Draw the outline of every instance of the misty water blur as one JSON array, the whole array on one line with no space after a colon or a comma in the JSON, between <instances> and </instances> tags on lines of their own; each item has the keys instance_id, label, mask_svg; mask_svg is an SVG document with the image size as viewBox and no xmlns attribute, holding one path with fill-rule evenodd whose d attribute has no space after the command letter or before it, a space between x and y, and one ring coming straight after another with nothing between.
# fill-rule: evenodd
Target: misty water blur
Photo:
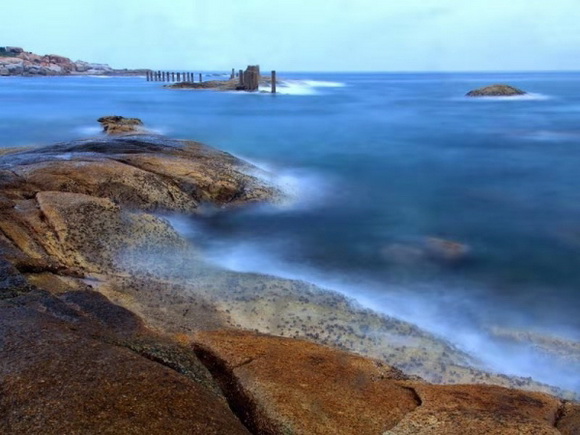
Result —
<instances>
[{"instance_id":1,"label":"misty water blur","mask_svg":"<svg viewBox=\"0 0 580 435\"><path fill-rule=\"evenodd\" d=\"M577 344L580 339L580 176L577 169L580 161L580 77L566 73L506 74L279 74L289 79L281 95L171 91L139 78L54 77L33 80L13 77L0 80L0 97L4 103L0 120L1 146L43 144L96 134L95 118L115 114L141 118L148 127L168 136L196 139L248 159L272 172L272 181L291 192L291 203L192 218L183 230L218 264L236 270L262 272L309 280L355 297L373 309L405 319L445 337L499 371L532 377L571 389L580 390L579 355L565 355L519 339L518 331L531 331L540 336ZM530 96L513 99L467 99L463 95L473 88L502 81L531 92ZM465 256L450 259L443 253L433 255L429 243L433 239L454 242L465 247ZM497 335L497 327L510 333Z\"/></svg>"}]
</instances>

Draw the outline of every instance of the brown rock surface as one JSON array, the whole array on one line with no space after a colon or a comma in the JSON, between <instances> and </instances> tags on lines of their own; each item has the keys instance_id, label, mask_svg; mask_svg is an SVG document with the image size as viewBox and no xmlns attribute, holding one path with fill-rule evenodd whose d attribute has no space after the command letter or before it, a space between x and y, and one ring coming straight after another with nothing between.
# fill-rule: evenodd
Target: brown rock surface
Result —
<instances>
[{"instance_id":1,"label":"brown rock surface","mask_svg":"<svg viewBox=\"0 0 580 435\"><path fill-rule=\"evenodd\" d=\"M561 402L554 397L541 393L528 392L487 385L458 385L454 386L434 385L411 382L406 384L415 390L422 403L413 413L409 413L395 428L384 433L390 435L435 434L455 435L472 434L522 435L559 434L555 426L557 415Z\"/></svg>"},{"instance_id":2,"label":"brown rock surface","mask_svg":"<svg viewBox=\"0 0 580 435\"><path fill-rule=\"evenodd\" d=\"M569 433L577 427L578 409L549 395L483 385L463 385L449 386L431 385L419 380L411 380L400 372L371 359L302 341L237 331L200 332L196 337L194 346L197 354L219 381L233 409L243 409L238 414L248 427L261 434L403 434L431 434L435 435L476 434L559 434L555 425ZM561 416L563 405L567 411Z\"/></svg>"},{"instance_id":3,"label":"brown rock surface","mask_svg":"<svg viewBox=\"0 0 580 435\"><path fill-rule=\"evenodd\" d=\"M106 116L100 118L97 120L102 126L105 133L112 135L134 133L144 132L143 128L142 130L143 123L140 119L136 118L127 118L120 116Z\"/></svg>"},{"instance_id":4,"label":"brown rock surface","mask_svg":"<svg viewBox=\"0 0 580 435\"><path fill-rule=\"evenodd\" d=\"M205 333L198 335L195 346L196 352L227 391L232 409L237 409L246 425L258 434L379 434L396 425L403 417L419 405L412 390L396 384L392 380L406 378L402 373L373 360L319 346L309 342L236 331Z\"/></svg>"},{"instance_id":5,"label":"brown rock surface","mask_svg":"<svg viewBox=\"0 0 580 435\"><path fill-rule=\"evenodd\" d=\"M173 433L244 434L249 433L230 410L219 389L205 368L190 350L147 331L140 320L128 311L114 305L97 293L88 291L63 294L58 298L30 288L26 293L0 303L0 433L41 433L45 434L84 433Z\"/></svg>"},{"instance_id":6,"label":"brown rock surface","mask_svg":"<svg viewBox=\"0 0 580 435\"><path fill-rule=\"evenodd\" d=\"M562 407L560 408L559 417L556 426L561 433L565 435L575 435L580 434L580 404L571 402L564 402Z\"/></svg>"}]
</instances>

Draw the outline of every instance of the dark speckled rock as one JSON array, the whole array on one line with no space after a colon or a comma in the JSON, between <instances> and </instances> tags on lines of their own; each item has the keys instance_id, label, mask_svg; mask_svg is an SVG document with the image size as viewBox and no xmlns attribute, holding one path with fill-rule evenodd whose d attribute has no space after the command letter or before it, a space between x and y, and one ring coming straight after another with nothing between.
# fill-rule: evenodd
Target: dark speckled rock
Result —
<instances>
[{"instance_id":1,"label":"dark speckled rock","mask_svg":"<svg viewBox=\"0 0 580 435\"><path fill-rule=\"evenodd\" d=\"M466 96L473 97L497 96L502 97L516 96L525 95L526 92L514 87L508 85L500 84L493 85L473 90L467 93Z\"/></svg>"}]
</instances>

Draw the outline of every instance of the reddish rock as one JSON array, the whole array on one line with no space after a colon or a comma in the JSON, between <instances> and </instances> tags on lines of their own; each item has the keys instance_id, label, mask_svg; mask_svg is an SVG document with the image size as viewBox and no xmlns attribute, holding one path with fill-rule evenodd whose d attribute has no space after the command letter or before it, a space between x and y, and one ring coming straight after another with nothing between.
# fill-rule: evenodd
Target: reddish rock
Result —
<instances>
[{"instance_id":1,"label":"reddish rock","mask_svg":"<svg viewBox=\"0 0 580 435\"><path fill-rule=\"evenodd\" d=\"M413 390L397 384L392 380L406 378L402 373L374 360L320 346L306 341L281 338L238 331L200 333L196 338L195 348L197 353L229 393L230 403L248 427L261 434L379 434L393 427L409 412L413 411L419 404Z\"/></svg>"},{"instance_id":2,"label":"reddish rock","mask_svg":"<svg viewBox=\"0 0 580 435\"><path fill-rule=\"evenodd\" d=\"M238 331L200 332L196 337L194 347L198 355L218 380L231 404L248 427L261 434L362 434L409 435L413 434L454 435L524 434L535 435L561 433L572 433L578 426L578 405L563 404L558 398L541 393L528 392L487 385L456 385L452 386L432 385L419 380L410 380L398 371L373 360L300 340L282 338Z\"/></svg>"},{"instance_id":3,"label":"reddish rock","mask_svg":"<svg viewBox=\"0 0 580 435\"><path fill-rule=\"evenodd\" d=\"M384 435L405 435L426 434L459 435L469 434L478 435L524 435L559 434L558 430L554 427L561 402L557 398L542 393L528 392L488 385L459 385L447 386L413 382L406 384L415 390L421 401L421 406L414 412L409 414L394 428Z\"/></svg>"},{"instance_id":4,"label":"reddish rock","mask_svg":"<svg viewBox=\"0 0 580 435\"><path fill-rule=\"evenodd\" d=\"M580 404L571 402L564 402L562 406L559 411L558 420L556 426L561 433L565 435L576 435L580 434Z\"/></svg>"},{"instance_id":5,"label":"reddish rock","mask_svg":"<svg viewBox=\"0 0 580 435\"><path fill-rule=\"evenodd\" d=\"M79 292L65 302L39 294L35 297L22 297L0 306L0 433L152 433L247 434L248 432L230 410L209 376L198 375L187 362L195 360L194 356L187 357L187 351L176 351L176 346L168 348L159 340L146 345L133 334L142 330L142 326L126 311L98 298L82 299ZM174 357L168 349L173 349Z\"/></svg>"}]
</instances>

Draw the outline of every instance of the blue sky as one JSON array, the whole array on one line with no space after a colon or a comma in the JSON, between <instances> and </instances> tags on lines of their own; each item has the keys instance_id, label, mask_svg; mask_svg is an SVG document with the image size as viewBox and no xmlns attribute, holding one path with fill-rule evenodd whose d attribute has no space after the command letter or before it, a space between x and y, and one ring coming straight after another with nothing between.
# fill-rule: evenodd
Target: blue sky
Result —
<instances>
[{"instance_id":1,"label":"blue sky","mask_svg":"<svg viewBox=\"0 0 580 435\"><path fill-rule=\"evenodd\" d=\"M115 67L134 67L205 70L221 70L258 63L264 68L285 71L393 71L580 70L580 0L205 0L31 0L7 1L1 7L0 45L17 45L40 54L53 53L88 61L108 63Z\"/></svg>"}]
</instances>

